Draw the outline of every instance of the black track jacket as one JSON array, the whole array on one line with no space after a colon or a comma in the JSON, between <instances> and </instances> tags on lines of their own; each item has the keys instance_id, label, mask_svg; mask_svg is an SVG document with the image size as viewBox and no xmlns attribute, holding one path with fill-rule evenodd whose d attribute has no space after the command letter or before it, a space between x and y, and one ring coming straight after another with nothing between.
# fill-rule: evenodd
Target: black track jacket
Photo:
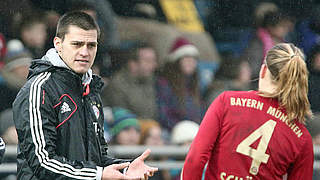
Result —
<instances>
[{"instance_id":1,"label":"black track jacket","mask_svg":"<svg viewBox=\"0 0 320 180\"><path fill-rule=\"evenodd\" d=\"M23 87L18 94L13 104L14 121L16 126L19 140L18 167L18 179L26 179L30 180L43 179L101 179L102 168L111 164L125 162L124 160L116 159L107 157L107 146L103 134L103 114L100 93L103 83L99 77L92 74L91 69L87 74L82 77L70 70L60 58L55 49L50 49L42 59L33 61L30 70L27 83Z\"/></svg>"}]
</instances>

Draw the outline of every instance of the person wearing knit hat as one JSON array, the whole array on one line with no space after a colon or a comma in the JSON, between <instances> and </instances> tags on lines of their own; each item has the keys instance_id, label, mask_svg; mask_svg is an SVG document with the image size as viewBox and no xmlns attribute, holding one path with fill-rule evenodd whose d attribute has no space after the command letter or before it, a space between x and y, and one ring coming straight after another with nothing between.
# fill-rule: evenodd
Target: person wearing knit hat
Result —
<instances>
[{"instance_id":1,"label":"person wearing knit hat","mask_svg":"<svg viewBox=\"0 0 320 180\"><path fill-rule=\"evenodd\" d=\"M9 52L5 59L5 64L4 68L5 68L9 71L16 71L17 75L25 79L27 77L28 73L28 68L31 64L32 58L30 53L26 51L22 51L24 52L15 52L11 54ZM24 68L26 66L27 68L22 71L23 70L19 70L20 67Z\"/></svg>"},{"instance_id":2,"label":"person wearing knit hat","mask_svg":"<svg viewBox=\"0 0 320 180\"><path fill-rule=\"evenodd\" d=\"M175 41L173 45L170 50L169 56L168 57L170 61L175 61L186 56L197 57L199 56L199 50L192 44L186 39L182 37L178 37Z\"/></svg>"},{"instance_id":3,"label":"person wearing knit hat","mask_svg":"<svg viewBox=\"0 0 320 180\"><path fill-rule=\"evenodd\" d=\"M197 58L199 55L198 49L185 38L179 37L175 41L168 56L168 60L160 70L156 85L157 93L157 100L159 112L159 122L164 129L170 132L173 126L178 122L187 119L200 123L201 115L199 78L198 76L197 63Z\"/></svg>"},{"instance_id":4,"label":"person wearing knit hat","mask_svg":"<svg viewBox=\"0 0 320 180\"><path fill-rule=\"evenodd\" d=\"M190 145L192 141L196 135L199 129L199 124L189 120L185 120L180 122L175 125L172 131L171 137L171 141L173 144L182 145Z\"/></svg>"},{"instance_id":5,"label":"person wearing knit hat","mask_svg":"<svg viewBox=\"0 0 320 180\"><path fill-rule=\"evenodd\" d=\"M110 132L112 137L112 141L114 144L125 145L137 145L139 144L140 136L140 126L137 119L135 114L131 113L129 110L119 107L115 107L113 108L112 109L113 117L113 121L109 122Z\"/></svg>"}]
</instances>

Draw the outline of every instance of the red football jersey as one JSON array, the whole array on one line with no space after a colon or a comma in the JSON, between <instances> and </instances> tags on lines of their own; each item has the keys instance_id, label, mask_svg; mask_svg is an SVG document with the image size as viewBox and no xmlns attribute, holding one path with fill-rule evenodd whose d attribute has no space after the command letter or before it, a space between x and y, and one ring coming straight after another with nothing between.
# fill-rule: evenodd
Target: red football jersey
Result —
<instances>
[{"instance_id":1,"label":"red football jersey","mask_svg":"<svg viewBox=\"0 0 320 180\"><path fill-rule=\"evenodd\" d=\"M183 172L183 180L200 180L202 176L205 164L208 163L205 175L205 179L212 180L252 180L258 179L265 180L282 180L285 174L289 180L311 180L313 173L313 163L314 159L312 139L304 125L298 122L289 123L284 109L279 108L279 102L275 99L262 97L258 95L256 91L241 92L237 91L228 91L221 94L210 106L201 124L197 135L192 143L185 161Z\"/></svg>"}]
</instances>

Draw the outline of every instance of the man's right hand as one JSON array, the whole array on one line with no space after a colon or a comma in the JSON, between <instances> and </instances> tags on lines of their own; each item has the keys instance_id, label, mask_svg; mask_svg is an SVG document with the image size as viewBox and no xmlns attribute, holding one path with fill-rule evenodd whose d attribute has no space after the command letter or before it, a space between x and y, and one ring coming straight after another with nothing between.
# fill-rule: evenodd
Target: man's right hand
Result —
<instances>
[{"instance_id":1,"label":"man's right hand","mask_svg":"<svg viewBox=\"0 0 320 180\"><path fill-rule=\"evenodd\" d=\"M110 165L106 167L104 167L102 175L102 180L130 180L139 179L141 178L136 178L124 175L119 170L123 169L129 166L130 163L128 161L127 163L115 164Z\"/></svg>"}]
</instances>

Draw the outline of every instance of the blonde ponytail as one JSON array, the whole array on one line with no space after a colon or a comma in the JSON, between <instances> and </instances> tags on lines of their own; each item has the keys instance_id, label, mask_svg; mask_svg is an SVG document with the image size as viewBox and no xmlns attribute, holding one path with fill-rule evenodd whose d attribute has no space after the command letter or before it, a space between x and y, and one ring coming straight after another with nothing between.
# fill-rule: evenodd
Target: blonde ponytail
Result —
<instances>
[{"instance_id":1,"label":"blonde ponytail","mask_svg":"<svg viewBox=\"0 0 320 180\"><path fill-rule=\"evenodd\" d=\"M302 52L296 47L293 44L283 43L277 45L268 51L266 58L266 64L273 77L273 79L277 85L277 88L275 92L270 94L264 94L264 96L278 98L281 107L285 108L287 113L288 119L291 123L294 119L304 124L307 116L311 117L312 113L310 109L310 104L307 96L308 92L308 71L304 60L304 56Z\"/></svg>"}]
</instances>

